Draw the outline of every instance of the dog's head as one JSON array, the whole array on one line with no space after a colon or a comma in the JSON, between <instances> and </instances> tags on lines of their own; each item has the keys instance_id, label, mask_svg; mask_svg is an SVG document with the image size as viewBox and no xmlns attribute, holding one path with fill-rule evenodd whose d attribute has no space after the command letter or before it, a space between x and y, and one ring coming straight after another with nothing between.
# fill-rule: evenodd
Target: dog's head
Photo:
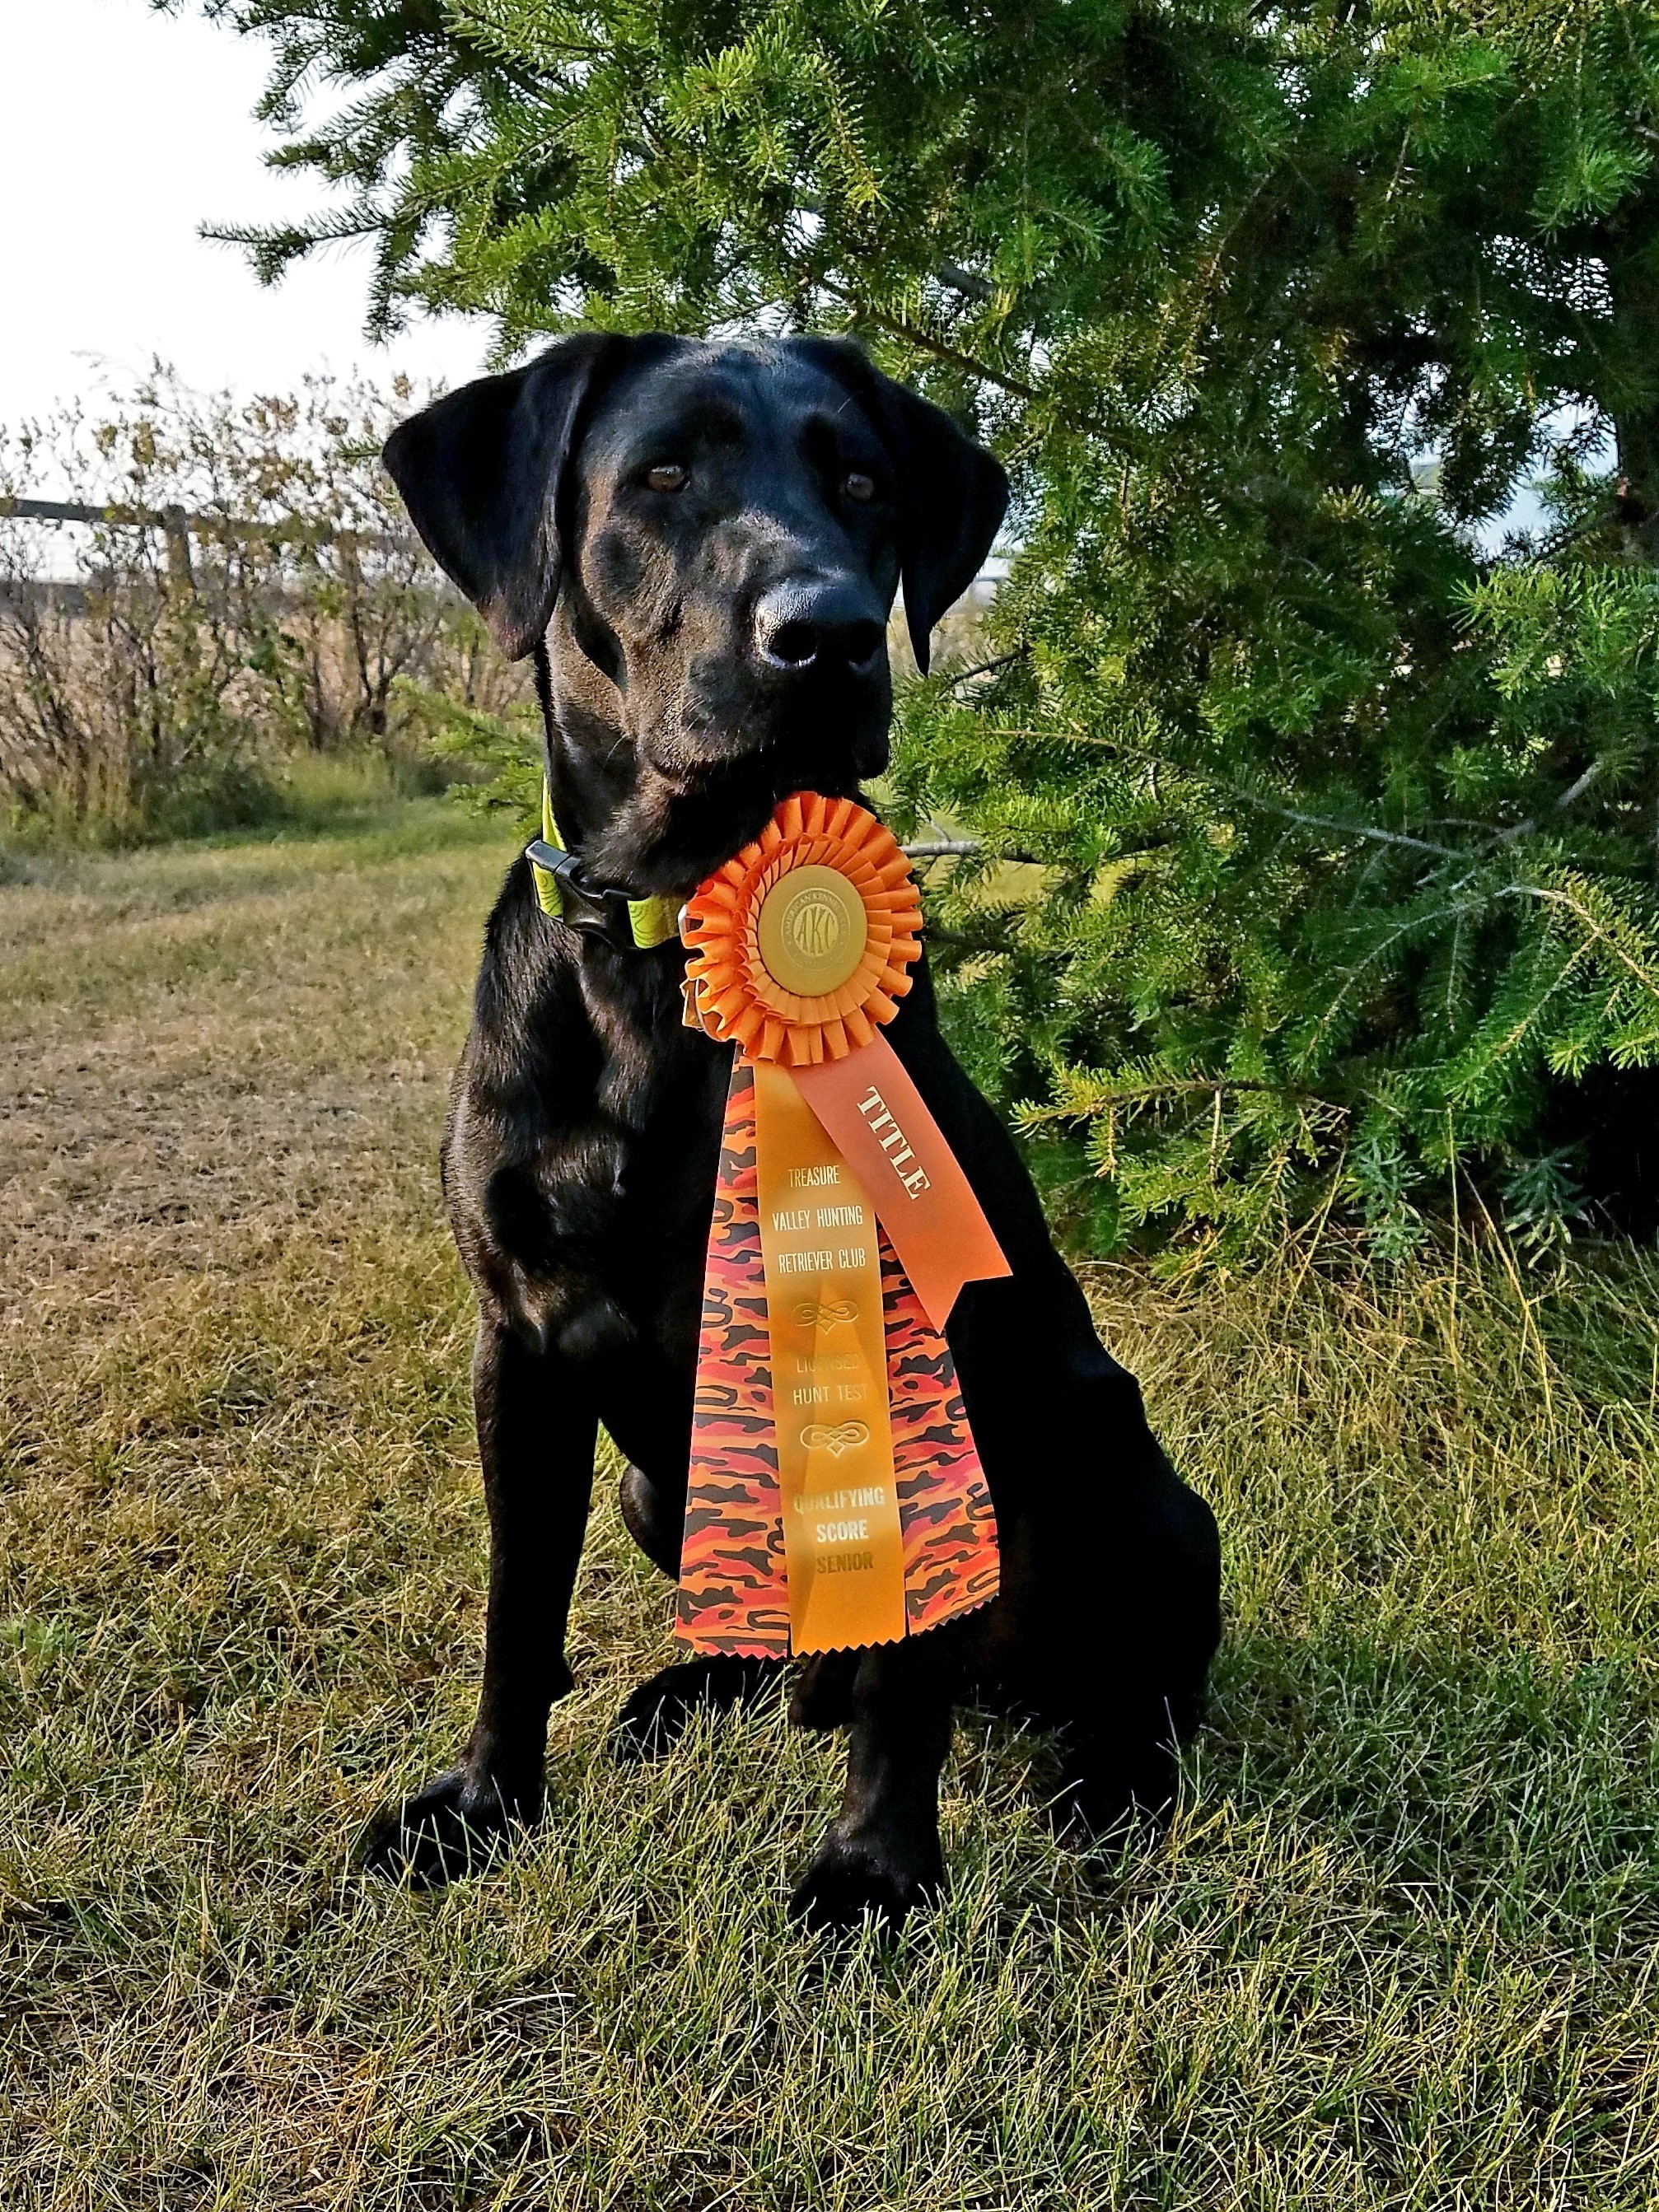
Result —
<instances>
[{"instance_id":1,"label":"dog's head","mask_svg":"<svg viewBox=\"0 0 1659 2212\"><path fill-rule=\"evenodd\" d=\"M890 700L884 623L901 580L915 655L925 670L931 629L973 579L1000 524L1008 493L1002 470L941 411L878 373L851 343L805 338L737 343L586 334L561 340L526 368L469 384L399 426L385 456L422 538L515 659L547 637L558 691L599 707L601 720L626 736L636 768L664 791L693 799L743 795L742 815L797 787L842 791L885 766Z\"/></svg>"}]
</instances>

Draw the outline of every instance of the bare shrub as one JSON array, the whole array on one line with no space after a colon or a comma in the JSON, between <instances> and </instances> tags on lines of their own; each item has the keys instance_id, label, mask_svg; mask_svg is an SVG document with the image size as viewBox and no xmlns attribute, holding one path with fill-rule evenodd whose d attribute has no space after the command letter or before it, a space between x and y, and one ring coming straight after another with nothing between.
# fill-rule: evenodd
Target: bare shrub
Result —
<instances>
[{"instance_id":1,"label":"bare shrub","mask_svg":"<svg viewBox=\"0 0 1659 2212\"><path fill-rule=\"evenodd\" d=\"M101 415L73 407L1 437L0 547L0 799L15 827L33 825L77 836L117 836L233 819L270 806L271 773L287 756L368 746L397 755L412 742L399 683L492 714L515 703L522 679L494 654L477 617L446 584L411 534L377 456L388 426L411 404L411 392L310 378L298 395L235 403L224 394L204 398L161 373ZM96 522L52 532L15 510L17 501L47 498L99 508Z\"/></svg>"}]
</instances>

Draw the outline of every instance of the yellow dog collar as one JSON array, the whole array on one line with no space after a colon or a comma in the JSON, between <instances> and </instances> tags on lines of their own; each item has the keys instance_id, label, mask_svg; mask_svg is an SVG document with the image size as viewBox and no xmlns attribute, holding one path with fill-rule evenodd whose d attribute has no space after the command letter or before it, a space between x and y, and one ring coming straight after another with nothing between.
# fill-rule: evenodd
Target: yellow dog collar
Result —
<instances>
[{"instance_id":1,"label":"yellow dog collar","mask_svg":"<svg viewBox=\"0 0 1659 2212\"><path fill-rule=\"evenodd\" d=\"M569 920L577 927L598 927L597 924L570 912L564 878L568 874L568 848L557 828L549 786L544 779L543 794L543 837L526 847L539 905L544 913L552 917ZM664 896L625 900L633 947L642 951L653 949L678 937L678 902ZM592 894L583 893L582 904L590 908L597 903Z\"/></svg>"}]
</instances>

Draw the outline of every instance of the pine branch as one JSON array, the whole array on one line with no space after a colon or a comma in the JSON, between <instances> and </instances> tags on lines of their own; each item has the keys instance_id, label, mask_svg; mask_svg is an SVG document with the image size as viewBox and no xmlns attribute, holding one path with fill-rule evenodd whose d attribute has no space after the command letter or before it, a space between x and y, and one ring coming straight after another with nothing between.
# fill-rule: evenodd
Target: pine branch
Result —
<instances>
[{"instance_id":1,"label":"pine branch","mask_svg":"<svg viewBox=\"0 0 1659 2212\"><path fill-rule=\"evenodd\" d=\"M883 330L911 346L1030 403L1036 403L1042 396L1035 386L970 356L903 318L879 309L834 278L821 275L817 280L821 288L848 306L856 319Z\"/></svg>"},{"instance_id":2,"label":"pine branch","mask_svg":"<svg viewBox=\"0 0 1659 2212\"><path fill-rule=\"evenodd\" d=\"M1302 811L1267 799L1244 787L1229 784L1229 793L1266 812L1304 827L1416 851L1446 859L1462 859L1468 857L1464 852L1407 835L1382 830L1371 825L1343 822Z\"/></svg>"}]
</instances>

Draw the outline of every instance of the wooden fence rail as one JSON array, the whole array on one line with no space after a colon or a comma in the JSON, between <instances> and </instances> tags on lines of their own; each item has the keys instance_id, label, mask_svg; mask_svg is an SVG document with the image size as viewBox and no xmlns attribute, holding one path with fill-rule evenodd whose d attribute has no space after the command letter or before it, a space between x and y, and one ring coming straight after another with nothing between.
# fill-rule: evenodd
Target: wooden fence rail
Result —
<instances>
[{"instance_id":1,"label":"wooden fence rail","mask_svg":"<svg viewBox=\"0 0 1659 2212\"><path fill-rule=\"evenodd\" d=\"M350 531L326 522L313 523L292 517L266 521L188 511L178 504L155 508L131 503L90 504L0 495L0 518L47 523L158 529L167 538L169 574L178 581L193 586L191 536L221 538L246 538L315 546L337 543L350 558L360 550L406 553L419 550L416 539L405 533Z\"/></svg>"}]
</instances>

